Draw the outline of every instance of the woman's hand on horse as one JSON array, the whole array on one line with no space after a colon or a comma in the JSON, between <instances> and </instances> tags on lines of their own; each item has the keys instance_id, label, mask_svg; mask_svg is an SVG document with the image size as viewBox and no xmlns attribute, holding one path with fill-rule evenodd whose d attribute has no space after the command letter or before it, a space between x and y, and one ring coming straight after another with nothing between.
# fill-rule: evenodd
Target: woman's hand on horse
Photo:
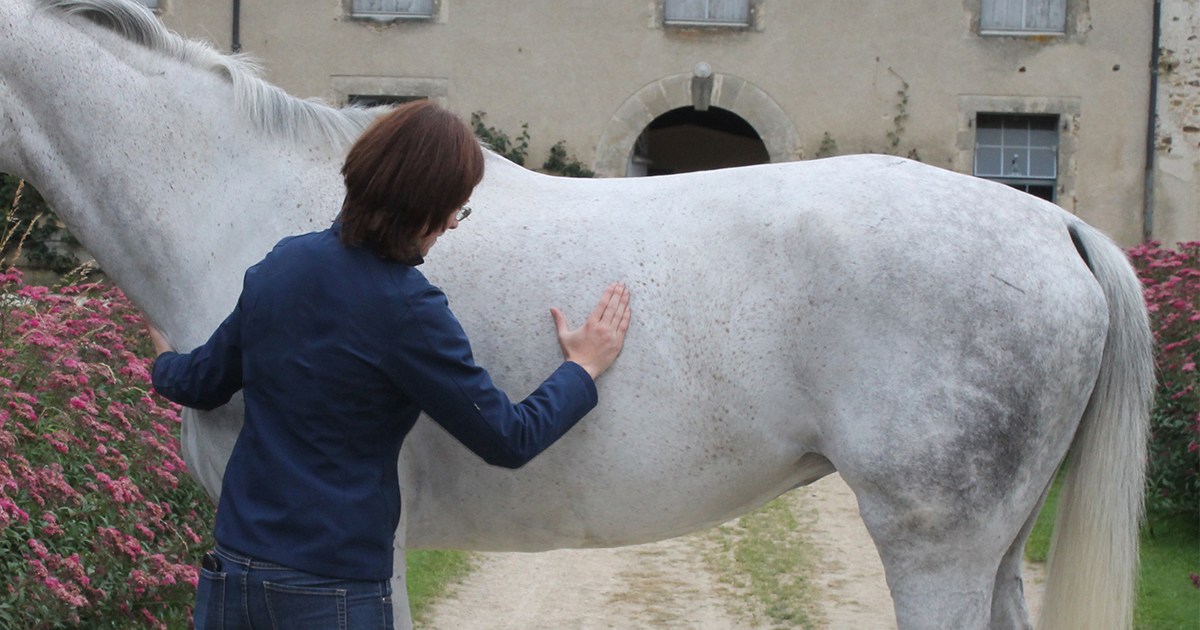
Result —
<instances>
[{"instance_id":1,"label":"woman's hand on horse","mask_svg":"<svg viewBox=\"0 0 1200 630\"><path fill-rule=\"evenodd\" d=\"M628 304L630 294L624 283L615 283L608 286L592 313L584 325L575 330L569 330L563 313L557 308L550 309L557 328L558 338L565 360L577 363L595 379L611 365L621 351L626 332L630 322L631 310Z\"/></svg>"},{"instance_id":2,"label":"woman's hand on horse","mask_svg":"<svg viewBox=\"0 0 1200 630\"><path fill-rule=\"evenodd\" d=\"M147 318L143 316L143 322L146 327L154 346L155 354L157 356L169 351L174 351L174 348L163 333L154 326Z\"/></svg>"}]
</instances>

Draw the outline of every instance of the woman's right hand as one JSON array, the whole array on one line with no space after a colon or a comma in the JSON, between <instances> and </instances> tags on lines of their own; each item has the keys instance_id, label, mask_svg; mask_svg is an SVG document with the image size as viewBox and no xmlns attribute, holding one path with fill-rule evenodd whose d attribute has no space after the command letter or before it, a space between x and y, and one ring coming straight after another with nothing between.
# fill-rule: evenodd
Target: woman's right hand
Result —
<instances>
[{"instance_id":1,"label":"woman's right hand","mask_svg":"<svg viewBox=\"0 0 1200 630\"><path fill-rule=\"evenodd\" d=\"M173 347L165 335L156 327L152 324L148 318L143 315L142 321L148 332L154 347L155 357L165 352L174 351Z\"/></svg>"},{"instance_id":2,"label":"woman's right hand","mask_svg":"<svg viewBox=\"0 0 1200 630\"><path fill-rule=\"evenodd\" d=\"M611 365L621 351L626 332L630 323L631 311L628 305L630 293L623 282L610 285L605 291L596 307L584 325L575 330L569 330L563 313L557 308L550 309L556 325L558 338L565 360L577 363L595 379Z\"/></svg>"}]
</instances>

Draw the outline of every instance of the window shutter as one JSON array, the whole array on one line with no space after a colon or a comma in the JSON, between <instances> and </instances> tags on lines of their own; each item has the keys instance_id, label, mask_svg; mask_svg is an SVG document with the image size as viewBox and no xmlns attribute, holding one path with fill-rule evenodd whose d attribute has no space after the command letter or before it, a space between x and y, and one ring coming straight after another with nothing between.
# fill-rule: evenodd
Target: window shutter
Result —
<instances>
[{"instance_id":1,"label":"window shutter","mask_svg":"<svg viewBox=\"0 0 1200 630\"><path fill-rule=\"evenodd\" d=\"M665 0L665 19L668 23L677 22L727 24L735 24L744 25L749 23L749 0Z\"/></svg>"},{"instance_id":2,"label":"window shutter","mask_svg":"<svg viewBox=\"0 0 1200 630\"><path fill-rule=\"evenodd\" d=\"M1066 0L981 0L981 31L1007 31L1064 32L1065 24Z\"/></svg>"},{"instance_id":3,"label":"window shutter","mask_svg":"<svg viewBox=\"0 0 1200 630\"><path fill-rule=\"evenodd\" d=\"M353 0L353 14L360 15L404 16L421 17L428 17L432 15L432 0Z\"/></svg>"},{"instance_id":4,"label":"window shutter","mask_svg":"<svg viewBox=\"0 0 1200 630\"><path fill-rule=\"evenodd\" d=\"M1024 29L1048 32L1063 32L1065 24L1065 0L1026 0Z\"/></svg>"},{"instance_id":5,"label":"window shutter","mask_svg":"<svg viewBox=\"0 0 1200 630\"><path fill-rule=\"evenodd\" d=\"M748 24L748 0L710 0L709 5L709 19L720 22L744 24Z\"/></svg>"},{"instance_id":6,"label":"window shutter","mask_svg":"<svg viewBox=\"0 0 1200 630\"><path fill-rule=\"evenodd\" d=\"M1011 30L1020 29L1023 0L982 0L981 26L982 30Z\"/></svg>"},{"instance_id":7,"label":"window shutter","mask_svg":"<svg viewBox=\"0 0 1200 630\"><path fill-rule=\"evenodd\" d=\"M667 21L700 21L704 20L707 13L707 8L708 0L666 0L665 13L665 17Z\"/></svg>"}]
</instances>

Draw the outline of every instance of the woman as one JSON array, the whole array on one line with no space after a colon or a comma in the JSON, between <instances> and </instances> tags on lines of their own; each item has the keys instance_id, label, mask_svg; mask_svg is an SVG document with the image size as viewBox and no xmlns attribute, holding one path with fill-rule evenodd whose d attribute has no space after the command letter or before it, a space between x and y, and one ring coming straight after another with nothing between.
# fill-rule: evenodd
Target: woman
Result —
<instances>
[{"instance_id":1,"label":"woman","mask_svg":"<svg viewBox=\"0 0 1200 630\"><path fill-rule=\"evenodd\" d=\"M416 269L439 238L470 213L463 205L483 176L483 155L474 136L458 117L425 100L401 107L377 120L351 148L343 169L347 192L339 220L327 231L286 238L246 274L238 304L206 344L187 354L176 354L159 331L149 328L158 356L153 373L154 387L165 397L185 406L208 410L226 403L237 390L244 390L245 421L225 472L214 533L218 544L201 571L195 617L197 630L245 628L391 628L392 541L401 511L396 461L404 438L422 410L489 464L517 468L544 450L597 404L594 381L619 355L631 316L624 284L609 285L585 326L570 332L559 309L551 309L565 360L526 400L514 405L473 360L467 337L449 309L445 296Z\"/></svg>"}]
</instances>

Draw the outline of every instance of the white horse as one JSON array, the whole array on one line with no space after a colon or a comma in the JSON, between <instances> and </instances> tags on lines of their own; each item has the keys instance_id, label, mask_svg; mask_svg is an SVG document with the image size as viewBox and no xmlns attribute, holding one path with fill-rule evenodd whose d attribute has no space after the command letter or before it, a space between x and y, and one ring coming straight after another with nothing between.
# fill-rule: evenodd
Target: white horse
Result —
<instances>
[{"instance_id":1,"label":"white horse","mask_svg":"<svg viewBox=\"0 0 1200 630\"><path fill-rule=\"evenodd\" d=\"M473 197L474 216L439 246L422 270L450 296L480 361L514 397L530 391L560 360L546 307L561 304L579 322L598 288L613 280L628 281L638 308L622 357L600 381L600 405L538 460L515 472L486 466L426 418L409 436L400 459L404 515L396 536L397 624L410 627L403 578L406 547L525 551L624 545L668 538L721 523L837 469L852 488L885 566L900 628L1029 628L1019 572L1023 544L1055 471L1071 448L1071 477L1064 492L1042 623L1048 628L1120 629L1130 626L1148 406L1153 386L1151 342L1137 279L1115 244L1062 209L1003 186L893 157L860 156L638 180L569 180L536 175L489 154L485 179ZM33 182L108 273L184 350L202 343L235 303L242 273L284 235L326 228L339 209L342 190L338 169L348 143L378 111L336 110L291 98L256 78L248 63L174 36L132 0L0 0L0 169ZM185 417L183 446L193 475L215 496L242 414L240 399L216 412Z\"/></svg>"}]
</instances>

